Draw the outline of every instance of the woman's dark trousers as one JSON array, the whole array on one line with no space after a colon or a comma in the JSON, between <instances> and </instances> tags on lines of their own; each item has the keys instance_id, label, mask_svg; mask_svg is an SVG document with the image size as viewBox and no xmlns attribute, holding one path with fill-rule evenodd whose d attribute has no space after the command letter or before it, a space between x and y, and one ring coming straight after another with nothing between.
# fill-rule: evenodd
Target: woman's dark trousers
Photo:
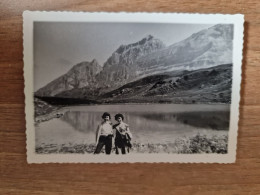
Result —
<instances>
[{"instance_id":1,"label":"woman's dark trousers","mask_svg":"<svg viewBox=\"0 0 260 195\"><path fill-rule=\"evenodd\" d=\"M121 150L121 152L122 154L126 154L125 146L124 146L120 148ZM118 146L116 146L116 154L119 154Z\"/></svg>"},{"instance_id":2,"label":"woman's dark trousers","mask_svg":"<svg viewBox=\"0 0 260 195\"><path fill-rule=\"evenodd\" d=\"M112 149L112 135L107 135L109 136L101 136L99 137L99 141L95 151L94 154L99 154L101 151L104 145L105 145L105 150L106 154L110 154Z\"/></svg>"},{"instance_id":3,"label":"woman's dark trousers","mask_svg":"<svg viewBox=\"0 0 260 195\"><path fill-rule=\"evenodd\" d=\"M121 150L121 153L124 154L126 154L126 147L125 149L126 144L124 143L126 143L126 139L125 136L121 135L117 135L116 140L115 138L116 153L117 154L119 154L119 150L118 148L122 149Z\"/></svg>"}]
</instances>

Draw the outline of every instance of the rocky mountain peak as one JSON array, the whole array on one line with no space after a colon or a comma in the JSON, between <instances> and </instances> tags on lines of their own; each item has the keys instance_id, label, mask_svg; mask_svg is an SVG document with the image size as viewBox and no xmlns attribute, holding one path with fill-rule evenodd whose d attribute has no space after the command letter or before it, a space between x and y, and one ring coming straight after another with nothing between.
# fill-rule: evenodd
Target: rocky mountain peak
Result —
<instances>
[{"instance_id":1,"label":"rocky mountain peak","mask_svg":"<svg viewBox=\"0 0 260 195\"><path fill-rule=\"evenodd\" d=\"M165 47L164 43L161 40L157 39L150 35L148 35L148 36L137 42L131 44L125 45L121 45L104 64L104 68L115 65L121 64L128 65L132 65L136 59L140 57L148 54L163 48Z\"/></svg>"},{"instance_id":2,"label":"rocky mountain peak","mask_svg":"<svg viewBox=\"0 0 260 195\"><path fill-rule=\"evenodd\" d=\"M218 24L209 28L198 32L191 35L193 36L189 37L195 39L204 38L221 39L228 40L232 40L233 38L233 25L231 24Z\"/></svg>"},{"instance_id":3,"label":"rocky mountain peak","mask_svg":"<svg viewBox=\"0 0 260 195\"><path fill-rule=\"evenodd\" d=\"M65 74L54 80L50 83L36 92L35 95L40 96L54 96L64 91L81 88L84 87L93 85L94 82L95 84L95 77L102 69L102 68L98 63L96 59L93 59L91 62L85 61L79 63L75 65Z\"/></svg>"},{"instance_id":4,"label":"rocky mountain peak","mask_svg":"<svg viewBox=\"0 0 260 195\"><path fill-rule=\"evenodd\" d=\"M94 58L90 63L93 65L99 65L98 61Z\"/></svg>"},{"instance_id":5,"label":"rocky mountain peak","mask_svg":"<svg viewBox=\"0 0 260 195\"><path fill-rule=\"evenodd\" d=\"M145 38L148 40L153 39L151 38L155 38L151 35L149 35Z\"/></svg>"},{"instance_id":6,"label":"rocky mountain peak","mask_svg":"<svg viewBox=\"0 0 260 195\"><path fill-rule=\"evenodd\" d=\"M149 35L147 36L140 41L139 40L139 44L144 44L148 41L153 40L151 39L156 39L151 35Z\"/></svg>"},{"instance_id":7,"label":"rocky mountain peak","mask_svg":"<svg viewBox=\"0 0 260 195\"><path fill-rule=\"evenodd\" d=\"M126 45L122 45L114 52L112 54L104 64L102 72L98 74L97 79L102 86L113 86L115 87L123 84L129 81L135 77L137 68L136 65L136 61L141 57L151 53L156 52L161 49L166 47L161 40L157 39L150 35L144 38L137 42L130 44Z\"/></svg>"},{"instance_id":8,"label":"rocky mountain peak","mask_svg":"<svg viewBox=\"0 0 260 195\"><path fill-rule=\"evenodd\" d=\"M100 66L97 60L95 59L93 59L93 60L89 62L90 61L83 61L73 66L72 69L74 68L78 68L83 66L87 67L85 66Z\"/></svg>"},{"instance_id":9,"label":"rocky mountain peak","mask_svg":"<svg viewBox=\"0 0 260 195\"><path fill-rule=\"evenodd\" d=\"M116 51L116 53L121 54L125 52L126 50L131 49L137 47L141 47L145 45L145 44L149 44L150 41L150 43L155 42L153 43L158 44L159 47L165 47L164 43L158 39L155 38L151 35L149 35L139 41L131 44L125 45L121 45Z\"/></svg>"}]
</instances>

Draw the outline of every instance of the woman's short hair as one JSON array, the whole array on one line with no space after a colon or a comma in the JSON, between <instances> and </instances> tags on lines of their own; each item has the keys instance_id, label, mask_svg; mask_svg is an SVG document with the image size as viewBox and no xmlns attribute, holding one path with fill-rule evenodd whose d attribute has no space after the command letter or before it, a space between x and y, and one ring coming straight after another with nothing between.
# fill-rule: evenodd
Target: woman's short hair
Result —
<instances>
[{"instance_id":1,"label":"woman's short hair","mask_svg":"<svg viewBox=\"0 0 260 195\"><path fill-rule=\"evenodd\" d=\"M119 113L115 115L115 119L116 121L119 117L123 118L121 119L124 120L124 116L120 113Z\"/></svg>"},{"instance_id":2,"label":"woman's short hair","mask_svg":"<svg viewBox=\"0 0 260 195\"><path fill-rule=\"evenodd\" d=\"M106 113L103 113L102 117L103 119L107 117L105 116L109 116L110 120L111 119L111 115L107 112L104 112Z\"/></svg>"}]
</instances>

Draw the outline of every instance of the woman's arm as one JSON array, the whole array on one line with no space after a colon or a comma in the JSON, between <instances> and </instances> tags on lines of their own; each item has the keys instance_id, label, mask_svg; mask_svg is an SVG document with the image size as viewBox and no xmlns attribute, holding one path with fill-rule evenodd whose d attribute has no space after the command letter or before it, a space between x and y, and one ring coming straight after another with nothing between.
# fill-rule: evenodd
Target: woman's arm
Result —
<instances>
[{"instance_id":1,"label":"woman's arm","mask_svg":"<svg viewBox=\"0 0 260 195\"><path fill-rule=\"evenodd\" d=\"M102 125L98 125L96 132L96 146L98 143L100 134L101 126Z\"/></svg>"},{"instance_id":2,"label":"woman's arm","mask_svg":"<svg viewBox=\"0 0 260 195\"><path fill-rule=\"evenodd\" d=\"M132 136L133 138L131 131L130 133L130 129L128 125L126 125L126 132L132 140Z\"/></svg>"}]
</instances>

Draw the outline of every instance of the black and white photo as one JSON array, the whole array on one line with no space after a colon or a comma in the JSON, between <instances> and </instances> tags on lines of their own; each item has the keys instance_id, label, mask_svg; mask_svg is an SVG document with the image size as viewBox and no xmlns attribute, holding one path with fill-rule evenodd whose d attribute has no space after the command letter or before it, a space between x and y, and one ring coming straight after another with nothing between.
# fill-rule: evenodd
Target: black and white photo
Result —
<instances>
[{"instance_id":1,"label":"black and white photo","mask_svg":"<svg viewBox=\"0 0 260 195\"><path fill-rule=\"evenodd\" d=\"M221 15L134 13L93 13L53 12L24 12L24 63L27 134L27 160L34 163L49 162L209 162L229 163L235 161L237 132L243 36L243 15Z\"/></svg>"}]
</instances>

